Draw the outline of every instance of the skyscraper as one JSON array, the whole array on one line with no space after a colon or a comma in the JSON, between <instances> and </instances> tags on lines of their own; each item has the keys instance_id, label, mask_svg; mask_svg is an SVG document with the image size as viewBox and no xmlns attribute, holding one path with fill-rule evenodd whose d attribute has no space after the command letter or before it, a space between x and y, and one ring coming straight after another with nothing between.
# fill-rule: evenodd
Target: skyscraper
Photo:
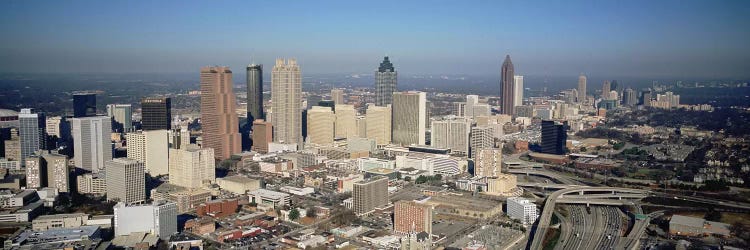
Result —
<instances>
[{"instance_id":1,"label":"skyscraper","mask_svg":"<svg viewBox=\"0 0 750 250\"><path fill-rule=\"evenodd\" d=\"M585 101L586 97L587 85L587 77L582 73L581 73L578 79L578 86L577 90L578 94L578 102L582 102Z\"/></svg>"},{"instance_id":2,"label":"skyscraper","mask_svg":"<svg viewBox=\"0 0 750 250\"><path fill-rule=\"evenodd\" d=\"M172 129L171 123L172 119L171 114L171 99L167 97L148 97L141 100L142 117L141 124L141 130L168 130Z\"/></svg>"},{"instance_id":3,"label":"skyscraper","mask_svg":"<svg viewBox=\"0 0 750 250\"><path fill-rule=\"evenodd\" d=\"M344 90L342 89L332 89L331 92L331 98L334 102L335 105L340 105L345 104L344 101L344 95L343 97Z\"/></svg>"},{"instance_id":4,"label":"skyscraper","mask_svg":"<svg viewBox=\"0 0 750 250\"><path fill-rule=\"evenodd\" d=\"M253 122L253 126L252 139L253 141L252 150L261 153L268 153L268 144L273 141L272 134L273 127L271 123L267 122L262 119L258 119Z\"/></svg>"},{"instance_id":5,"label":"skyscraper","mask_svg":"<svg viewBox=\"0 0 750 250\"><path fill-rule=\"evenodd\" d=\"M475 170L474 175L484 177L494 177L498 176L501 172L502 160L502 149L492 148L485 148L477 150L476 157Z\"/></svg>"},{"instance_id":6,"label":"skyscraper","mask_svg":"<svg viewBox=\"0 0 750 250\"><path fill-rule=\"evenodd\" d=\"M46 151L39 151L35 154L26 158L26 188L35 188L50 187L55 188L60 192L66 193L69 192L69 172L67 166L68 161L66 156L54 153L50 153Z\"/></svg>"},{"instance_id":7,"label":"skyscraper","mask_svg":"<svg viewBox=\"0 0 750 250\"><path fill-rule=\"evenodd\" d=\"M375 177L356 182L353 185L353 190L352 194L353 202L353 211L358 215L370 213L377 208L386 206L388 203L388 177L378 176L380 177Z\"/></svg>"},{"instance_id":8,"label":"skyscraper","mask_svg":"<svg viewBox=\"0 0 750 250\"><path fill-rule=\"evenodd\" d=\"M169 153L169 139L167 130L152 130L148 131L139 131L126 134L127 148L127 157L139 161L143 163L147 173L148 173L152 176L168 175Z\"/></svg>"},{"instance_id":9,"label":"skyscraper","mask_svg":"<svg viewBox=\"0 0 750 250\"><path fill-rule=\"evenodd\" d=\"M239 131L239 123L236 111L236 103L233 91L232 71L227 67L217 67L203 67L200 74L201 90L201 121L203 133L203 147L213 148L216 158L221 160L230 158L232 154L241 153L241 141Z\"/></svg>"},{"instance_id":10,"label":"skyscraper","mask_svg":"<svg viewBox=\"0 0 750 250\"><path fill-rule=\"evenodd\" d=\"M367 108L365 116L365 121L366 137L371 139L375 139L378 145L386 145L391 143L392 137L392 110L390 104L384 107L380 106L370 105Z\"/></svg>"},{"instance_id":11,"label":"skyscraper","mask_svg":"<svg viewBox=\"0 0 750 250\"><path fill-rule=\"evenodd\" d=\"M35 153L37 150L46 148L46 121L44 113L35 113L30 109L22 109L18 116L19 118L19 135L21 154L20 163L25 164L25 158Z\"/></svg>"},{"instance_id":12,"label":"skyscraper","mask_svg":"<svg viewBox=\"0 0 750 250\"><path fill-rule=\"evenodd\" d=\"M393 93L393 107L392 112L393 116L392 139L395 144L406 145L425 145L426 121L426 92L409 91L411 92L397 92Z\"/></svg>"},{"instance_id":13,"label":"skyscraper","mask_svg":"<svg viewBox=\"0 0 750 250\"><path fill-rule=\"evenodd\" d=\"M358 131L356 125L356 115L357 113L353 105L337 104L335 112L336 119L335 120L335 137L340 138L352 138L358 136Z\"/></svg>"},{"instance_id":14,"label":"skyscraper","mask_svg":"<svg viewBox=\"0 0 750 250\"><path fill-rule=\"evenodd\" d=\"M307 121L307 143L310 143L320 145L329 145L333 143L334 135L335 116L330 107L313 106L307 113L308 118Z\"/></svg>"},{"instance_id":15,"label":"skyscraper","mask_svg":"<svg viewBox=\"0 0 750 250\"><path fill-rule=\"evenodd\" d=\"M198 188L215 182L215 172L214 149L210 148L199 148L196 144L191 144L180 149L169 149L169 183L175 185L190 188Z\"/></svg>"},{"instance_id":16,"label":"skyscraper","mask_svg":"<svg viewBox=\"0 0 750 250\"><path fill-rule=\"evenodd\" d=\"M113 124L112 129L117 132L124 133L131 132L133 131L132 122L132 104L108 104L106 108L107 108L107 116L111 117Z\"/></svg>"},{"instance_id":17,"label":"skyscraper","mask_svg":"<svg viewBox=\"0 0 750 250\"><path fill-rule=\"evenodd\" d=\"M450 152L464 155L468 155L469 151L469 138L471 122L465 118L459 117L454 118L447 118L443 120L436 120L431 122L431 146L439 148L448 148L452 150Z\"/></svg>"},{"instance_id":18,"label":"skyscraper","mask_svg":"<svg viewBox=\"0 0 750 250\"><path fill-rule=\"evenodd\" d=\"M637 104L638 100L636 99L636 95L635 91L631 88L626 88L623 92L622 104L628 106L633 106Z\"/></svg>"},{"instance_id":19,"label":"skyscraper","mask_svg":"<svg viewBox=\"0 0 750 250\"><path fill-rule=\"evenodd\" d=\"M514 92L515 90L514 99L514 108L517 106L522 106L523 104L523 96L524 92L523 81L523 76L521 75L518 75L514 76Z\"/></svg>"},{"instance_id":20,"label":"skyscraper","mask_svg":"<svg viewBox=\"0 0 750 250\"><path fill-rule=\"evenodd\" d=\"M410 201L400 200L395 203L394 208L394 233L403 235L411 233L424 232L431 234L432 230L433 206L415 201Z\"/></svg>"},{"instance_id":21,"label":"skyscraper","mask_svg":"<svg viewBox=\"0 0 750 250\"><path fill-rule=\"evenodd\" d=\"M249 64L246 69L247 77L246 75L247 93L247 103L248 121L253 121L257 119L265 119L263 112L263 66L260 64Z\"/></svg>"},{"instance_id":22,"label":"skyscraper","mask_svg":"<svg viewBox=\"0 0 750 250\"><path fill-rule=\"evenodd\" d=\"M501 70L501 114L512 115L515 103L514 98L515 93L514 88L514 68L513 64L509 55L507 55L502 65Z\"/></svg>"},{"instance_id":23,"label":"skyscraper","mask_svg":"<svg viewBox=\"0 0 750 250\"><path fill-rule=\"evenodd\" d=\"M602 86L602 88L601 95L602 99L608 99L611 90L610 87L610 81L606 80L605 80Z\"/></svg>"},{"instance_id":24,"label":"skyscraper","mask_svg":"<svg viewBox=\"0 0 750 250\"><path fill-rule=\"evenodd\" d=\"M393 92L397 92L397 73L393 65L389 60L389 56L385 56L378 69L375 73L375 79L376 105L380 106L384 106L392 103L393 97Z\"/></svg>"},{"instance_id":25,"label":"skyscraper","mask_svg":"<svg viewBox=\"0 0 750 250\"><path fill-rule=\"evenodd\" d=\"M95 173L99 172L105 168L105 162L112 159L112 146L110 138L111 130L111 122L109 117L103 116L97 116L93 117L73 118L71 120L72 133L74 144L74 161L76 167Z\"/></svg>"},{"instance_id":26,"label":"skyscraper","mask_svg":"<svg viewBox=\"0 0 750 250\"><path fill-rule=\"evenodd\" d=\"M560 155L565 154L567 137L567 125L563 123L558 122L549 120L543 120L541 128L541 149L542 153Z\"/></svg>"},{"instance_id":27,"label":"skyscraper","mask_svg":"<svg viewBox=\"0 0 750 250\"><path fill-rule=\"evenodd\" d=\"M47 186L47 165L45 159L39 155L34 154L27 156L25 160L26 176L26 188L33 188L31 189L39 188Z\"/></svg>"},{"instance_id":28,"label":"skyscraper","mask_svg":"<svg viewBox=\"0 0 750 250\"><path fill-rule=\"evenodd\" d=\"M128 204L139 203L146 200L145 173L145 169L143 163L129 158L116 158L105 163L106 167L107 201L114 200Z\"/></svg>"},{"instance_id":29,"label":"skyscraper","mask_svg":"<svg viewBox=\"0 0 750 250\"><path fill-rule=\"evenodd\" d=\"M274 126L273 135L274 142L302 145L302 133L301 88L301 73L300 68L295 59L290 59L286 60L280 58L276 60L276 63L272 71L272 104L273 118L271 122Z\"/></svg>"},{"instance_id":30,"label":"skyscraper","mask_svg":"<svg viewBox=\"0 0 750 250\"><path fill-rule=\"evenodd\" d=\"M73 117L76 118L85 117L96 116L96 93L74 93L73 96L73 103L74 107L73 108L74 113Z\"/></svg>"},{"instance_id":31,"label":"skyscraper","mask_svg":"<svg viewBox=\"0 0 750 250\"><path fill-rule=\"evenodd\" d=\"M494 130L492 127L484 126L475 127L471 128L470 137L470 157L475 160L477 156L481 149L494 148Z\"/></svg>"}]
</instances>

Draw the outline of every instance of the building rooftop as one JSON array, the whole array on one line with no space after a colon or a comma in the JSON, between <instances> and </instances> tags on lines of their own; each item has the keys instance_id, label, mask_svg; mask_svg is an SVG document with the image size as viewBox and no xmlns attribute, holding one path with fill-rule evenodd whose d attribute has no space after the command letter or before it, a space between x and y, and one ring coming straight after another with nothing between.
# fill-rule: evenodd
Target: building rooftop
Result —
<instances>
[{"instance_id":1,"label":"building rooftop","mask_svg":"<svg viewBox=\"0 0 750 250\"><path fill-rule=\"evenodd\" d=\"M673 215L670 221L670 224L675 224L688 226L693 227L698 227L702 228L704 226L705 220L701 218L677 215Z\"/></svg>"},{"instance_id":2,"label":"building rooftop","mask_svg":"<svg viewBox=\"0 0 750 250\"><path fill-rule=\"evenodd\" d=\"M265 189L260 189L249 192L248 195L255 195L272 198L273 199L278 199L290 196L289 194Z\"/></svg>"}]
</instances>

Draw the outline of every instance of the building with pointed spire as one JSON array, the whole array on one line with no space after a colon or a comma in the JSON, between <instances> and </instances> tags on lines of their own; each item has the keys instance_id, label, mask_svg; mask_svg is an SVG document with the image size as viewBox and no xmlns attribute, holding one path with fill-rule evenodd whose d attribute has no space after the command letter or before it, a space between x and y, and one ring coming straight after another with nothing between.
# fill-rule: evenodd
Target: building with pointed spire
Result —
<instances>
[{"instance_id":1,"label":"building with pointed spire","mask_svg":"<svg viewBox=\"0 0 750 250\"><path fill-rule=\"evenodd\" d=\"M376 106L384 106L392 103L392 99L393 93L397 91L397 73L393 65L389 60L389 56L385 56L378 69L375 73Z\"/></svg>"},{"instance_id":2,"label":"building with pointed spire","mask_svg":"<svg viewBox=\"0 0 750 250\"><path fill-rule=\"evenodd\" d=\"M271 121L274 127L273 132L273 136L274 142L289 144L293 144L302 145L303 138L302 131L302 114L301 73L300 68L295 59L290 59L286 60L279 58L272 70L272 110L273 114Z\"/></svg>"},{"instance_id":3,"label":"building with pointed spire","mask_svg":"<svg viewBox=\"0 0 750 250\"><path fill-rule=\"evenodd\" d=\"M582 102L585 101L586 97L587 83L587 77L582 73L581 73L578 79L578 86L577 90L578 96L578 102Z\"/></svg>"},{"instance_id":4,"label":"building with pointed spire","mask_svg":"<svg viewBox=\"0 0 750 250\"><path fill-rule=\"evenodd\" d=\"M514 79L514 67L512 63L509 55L507 55L502 65L501 70L501 114L513 115L514 106L515 102Z\"/></svg>"}]
</instances>

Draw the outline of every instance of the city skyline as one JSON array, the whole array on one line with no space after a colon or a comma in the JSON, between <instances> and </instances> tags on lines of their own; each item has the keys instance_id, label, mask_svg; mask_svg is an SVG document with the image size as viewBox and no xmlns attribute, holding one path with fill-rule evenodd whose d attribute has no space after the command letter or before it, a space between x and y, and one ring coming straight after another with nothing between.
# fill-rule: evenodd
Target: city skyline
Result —
<instances>
[{"instance_id":1,"label":"city skyline","mask_svg":"<svg viewBox=\"0 0 750 250\"><path fill-rule=\"evenodd\" d=\"M512 54L520 75L564 75L584 72L588 75L629 75L643 77L748 77L750 50L745 42L750 34L741 24L750 22L750 17L743 14L750 4L740 1L711 3L699 1L633 1L613 3L582 1L544 4L540 7L526 3L483 3L462 5L457 12L452 7L421 2L399 3L404 6L400 10L343 2L330 6L302 3L286 6L277 2L254 6L264 9L257 15L247 16L242 2L233 2L220 6L210 6L189 2L180 5L131 3L126 6L115 3L46 3L27 1L6 3L1 11L0 31L8 35L0 48L2 72L103 72L188 72L207 64L227 65L233 68L240 68L252 62L269 64L277 57L296 57L309 73L370 73L377 66L361 58L376 58L388 54L405 74L459 73L477 75L495 73L504 54ZM274 22L271 14L282 10L293 17L286 22ZM217 43L222 47L210 53L202 52L202 48ZM448 13L458 15L457 20L438 18ZM207 37L195 35L209 30L216 35ZM167 19L160 14L167 10L176 14ZM191 18L195 13L205 17L199 23ZM293 37L305 37L305 43L295 43ZM106 16L93 23L87 21L100 15ZM494 28L505 23L515 23L499 30ZM235 32L252 27L253 32ZM413 13L409 9L422 9Z\"/></svg>"}]
</instances>

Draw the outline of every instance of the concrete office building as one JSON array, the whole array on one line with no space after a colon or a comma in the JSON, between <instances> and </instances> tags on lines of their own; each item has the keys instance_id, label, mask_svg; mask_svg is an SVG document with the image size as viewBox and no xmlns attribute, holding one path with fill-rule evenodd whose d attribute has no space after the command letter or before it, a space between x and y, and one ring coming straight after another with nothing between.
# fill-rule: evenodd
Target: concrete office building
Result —
<instances>
[{"instance_id":1,"label":"concrete office building","mask_svg":"<svg viewBox=\"0 0 750 250\"><path fill-rule=\"evenodd\" d=\"M203 147L214 149L215 157L221 160L230 158L232 154L241 153L241 141L239 131L239 124L238 117L236 113L236 103L235 96L233 92L232 71L227 67L203 67L200 74L201 78L201 115Z\"/></svg>"},{"instance_id":2,"label":"concrete office building","mask_svg":"<svg viewBox=\"0 0 750 250\"><path fill-rule=\"evenodd\" d=\"M172 235L177 233L177 208L176 203L164 201L159 201L146 205L139 205L129 206L123 203L118 203L114 208L114 214L115 236L119 236L128 235L132 233L149 233L154 234L162 239L167 239Z\"/></svg>"},{"instance_id":3,"label":"concrete office building","mask_svg":"<svg viewBox=\"0 0 750 250\"><path fill-rule=\"evenodd\" d=\"M610 90L611 85L609 80L605 80L602 86L601 93L601 95L602 99L606 99L605 100L609 98L609 94L611 90L611 88Z\"/></svg>"},{"instance_id":4,"label":"concrete office building","mask_svg":"<svg viewBox=\"0 0 750 250\"><path fill-rule=\"evenodd\" d=\"M247 100L247 113L248 121L253 121L257 119L265 119L263 108L263 65L259 64L251 64L246 67Z\"/></svg>"},{"instance_id":5,"label":"concrete office building","mask_svg":"<svg viewBox=\"0 0 750 250\"><path fill-rule=\"evenodd\" d=\"M4 155L7 160L12 161L18 161L20 165L25 163L21 161L21 146L20 139L18 133L18 128L10 128L10 139L4 141Z\"/></svg>"},{"instance_id":6,"label":"concrete office building","mask_svg":"<svg viewBox=\"0 0 750 250\"><path fill-rule=\"evenodd\" d=\"M524 89L523 80L525 78L521 75L515 75L514 78L514 109L515 111L515 107L524 105L523 104Z\"/></svg>"},{"instance_id":7,"label":"concrete office building","mask_svg":"<svg viewBox=\"0 0 750 250\"><path fill-rule=\"evenodd\" d=\"M578 80L578 84L577 91L578 96L577 98L578 102L583 102L586 100L587 86L587 78L582 72L579 76Z\"/></svg>"},{"instance_id":8,"label":"concrete office building","mask_svg":"<svg viewBox=\"0 0 750 250\"><path fill-rule=\"evenodd\" d=\"M344 104L346 104L344 101L344 90L342 89L332 89L331 92L331 100L335 102L334 103L336 106Z\"/></svg>"},{"instance_id":9,"label":"concrete office building","mask_svg":"<svg viewBox=\"0 0 750 250\"><path fill-rule=\"evenodd\" d=\"M125 133L133 131L132 120L132 104L108 104L106 107L107 111L107 115L112 119L112 130L115 132Z\"/></svg>"},{"instance_id":10,"label":"concrete office building","mask_svg":"<svg viewBox=\"0 0 750 250\"><path fill-rule=\"evenodd\" d=\"M143 163L129 158L116 158L106 162L106 170L107 200L110 201L112 200L122 202L128 204L140 203L146 200L145 173L145 169Z\"/></svg>"},{"instance_id":11,"label":"concrete office building","mask_svg":"<svg viewBox=\"0 0 750 250\"><path fill-rule=\"evenodd\" d=\"M335 117L335 138L353 138L358 136L358 130L356 126L356 116L357 112L353 105L340 104L336 104Z\"/></svg>"},{"instance_id":12,"label":"concrete office building","mask_svg":"<svg viewBox=\"0 0 750 250\"><path fill-rule=\"evenodd\" d=\"M397 92L393 93L393 103L392 110L393 116L392 139L393 143L406 146L411 145L425 145L426 121L426 93L413 91L411 92Z\"/></svg>"},{"instance_id":13,"label":"concrete office building","mask_svg":"<svg viewBox=\"0 0 750 250\"><path fill-rule=\"evenodd\" d=\"M259 189L252 191L248 192L249 202L257 204L262 206L275 207L283 207L291 204L291 195L286 193L278 192L265 189Z\"/></svg>"},{"instance_id":14,"label":"concrete office building","mask_svg":"<svg viewBox=\"0 0 750 250\"><path fill-rule=\"evenodd\" d=\"M438 120L432 121L431 128L431 146L439 148L447 148L451 149L451 152L456 154L467 155L469 154L469 137L471 125L470 121L464 118L456 117L450 117L443 120Z\"/></svg>"},{"instance_id":15,"label":"concrete office building","mask_svg":"<svg viewBox=\"0 0 750 250\"><path fill-rule=\"evenodd\" d=\"M391 143L392 137L392 131L391 129L392 125L391 121L392 115L392 110L390 105L385 107L370 105L367 108L365 117L366 137L371 139L375 139L378 145L386 145Z\"/></svg>"},{"instance_id":16,"label":"concrete office building","mask_svg":"<svg viewBox=\"0 0 750 250\"><path fill-rule=\"evenodd\" d=\"M392 64L389 60L389 56L385 56L383 62L381 62L379 68L375 72L375 81L376 103L377 106L385 106L393 103L393 93L397 91L397 72Z\"/></svg>"},{"instance_id":17,"label":"concrete office building","mask_svg":"<svg viewBox=\"0 0 750 250\"><path fill-rule=\"evenodd\" d=\"M172 129L167 131L168 144L169 148L179 149L180 148L189 145L190 143L191 136L187 126L182 126L179 128Z\"/></svg>"},{"instance_id":18,"label":"concrete office building","mask_svg":"<svg viewBox=\"0 0 750 250\"><path fill-rule=\"evenodd\" d=\"M267 153L269 149L269 145L273 140L272 134L273 128L272 124L261 119L256 119L258 120L253 121L253 126L252 139L253 141L252 150L261 153Z\"/></svg>"},{"instance_id":19,"label":"concrete office building","mask_svg":"<svg viewBox=\"0 0 750 250\"><path fill-rule=\"evenodd\" d=\"M168 174L169 156L169 138L167 130L151 130L149 131L139 131L126 134L127 148L127 157L139 161L143 163L147 171L152 177Z\"/></svg>"},{"instance_id":20,"label":"concrete office building","mask_svg":"<svg viewBox=\"0 0 750 250\"><path fill-rule=\"evenodd\" d=\"M19 119L19 137L21 153L20 163L24 164L26 158L33 154L38 150L46 148L46 121L44 113L36 113L31 109L24 108L18 115Z\"/></svg>"},{"instance_id":21,"label":"concrete office building","mask_svg":"<svg viewBox=\"0 0 750 250\"><path fill-rule=\"evenodd\" d=\"M39 150L36 154L27 157L26 162L26 188L35 188L49 187L56 188L60 192L65 193L69 192L69 172L67 166L68 161L66 156Z\"/></svg>"},{"instance_id":22,"label":"concrete office building","mask_svg":"<svg viewBox=\"0 0 750 250\"><path fill-rule=\"evenodd\" d=\"M54 116L56 117L48 117L46 121L45 129L48 136L55 136L62 139L65 134L63 131L65 130L63 123L67 122L66 121L63 117L59 116Z\"/></svg>"},{"instance_id":23,"label":"concrete office building","mask_svg":"<svg viewBox=\"0 0 750 250\"><path fill-rule=\"evenodd\" d=\"M370 213L378 208L382 208L388 205L388 177L376 177L360 181L353 184L353 210L356 214L361 215Z\"/></svg>"},{"instance_id":24,"label":"concrete office building","mask_svg":"<svg viewBox=\"0 0 750 250\"><path fill-rule=\"evenodd\" d=\"M73 117L78 118L95 116L97 115L96 110L96 93L73 93Z\"/></svg>"},{"instance_id":25,"label":"concrete office building","mask_svg":"<svg viewBox=\"0 0 750 250\"><path fill-rule=\"evenodd\" d=\"M180 149L169 149L169 183L175 185L190 188L198 188L215 182L215 171L214 150L211 148L200 148L196 145L192 144L187 147Z\"/></svg>"},{"instance_id":26,"label":"concrete office building","mask_svg":"<svg viewBox=\"0 0 750 250\"><path fill-rule=\"evenodd\" d=\"M329 145L333 144L334 134L335 116L332 110L328 107L314 106L309 110L307 112L307 129L308 133L307 138L307 143L322 145Z\"/></svg>"},{"instance_id":27,"label":"concrete office building","mask_svg":"<svg viewBox=\"0 0 750 250\"><path fill-rule=\"evenodd\" d=\"M152 130L168 130L172 129L171 104L171 99L167 97L148 97L141 100L141 129L145 131Z\"/></svg>"},{"instance_id":28,"label":"concrete office building","mask_svg":"<svg viewBox=\"0 0 750 250\"><path fill-rule=\"evenodd\" d=\"M273 138L275 142L286 144L293 144L302 145L303 140L302 131L301 91L301 71L296 59L289 59L285 61L284 59L277 59L274 67L272 71L272 107L273 115L271 121L274 127L273 132Z\"/></svg>"},{"instance_id":29,"label":"concrete office building","mask_svg":"<svg viewBox=\"0 0 750 250\"><path fill-rule=\"evenodd\" d=\"M631 88L626 88L623 92L622 104L626 106L635 106L638 102L635 91Z\"/></svg>"},{"instance_id":30,"label":"concrete office building","mask_svg":"<svg viewBox=\"0 0 750 250\"><path fill-rule=\"evenodd\" d=\"M394 233L404 235L415 232L425 232L432 235L433 206L416 201L410 201L400 200L394 204Z\"/></svg>"},{"instance_id":31,"label":"concrete office building","mask_svg":"<svg viewBox=\"0 0 750 250\"><path fill-rule=\"evenodd\" d=\"M478 152L482 149L494 148L494 129L491 127L482 126L476 127L471 128L470 137L470 158L475 159L478 154Z\"/></svg>"},{"instance_id":32,"label":"concrete office building","mask_svg":"<svg viewBox=\"0 0 750 250\"><path fill-rule=\"evenodd\" d=\"M32 189L40 188L47 186L47 166L46 162L44 158L38 155L31 155L26 157L26 161L25 165L26 171L26 187Z\"/></svg>"},{"instance_id":33,"label":"concrete office building","mask_svg":"<svg viewBox=\"0 0 750 250\"><path fill-rule=\"evenodd\" d=\"M513 110L515 102L514 97L515 97L514 82L514 68L513 64L509 55L507 55L502 65L501 70L501 90L500 94L501 100L501 114L513 115Z\"/></svg>"},{"instance_id":34,"label":"concrete office building","mask_svg":"<svg viewBox=\"0 0 750 250\"><path fill-rule=\"evenodd\" d=\"M71 121L72 134L74 143L74 162L76 167L96 173L104 169L104 163L112 159L111 128L111 122L109 117L103 116L94 117L72 118Z\"/></svg>"},{"instance_id":35,"label":"concrete office building","mask_svg":"<svg viewBox=\"0 0 750 250\"><path fill-rule=\"evenodd\" d=\"M84 194L103 195L107 193L106 177L103 172L96 174L90 174L90 173L77 176L76 180L77 186L77 192L80 194Z\"/></svg>"},{"instance_id":36,"label":"concrete office building","mask_svg":"<svg viewBox=\"0 0 750 250\"><path fill-rule=\"evenodd\" d=\"M527 199L519 197L511 197L506 200L507 206L507 213L510 218L519 220L525 225L532 225L536 220L539 216L538 213L539 213L538 209L534 203Z\"/></svg>"},{"instance_id":37,"label":"concrete office building","mask_svg":"<svg viewBox=\"0 0 750 250\"><path fill-rule=\"evenodd\" d=\"M483 148L478 150L476 157L475 168L475 176L490 177L494 177L501 173L502 161L502 149L487 148Z\"/></svg>"}]
</instances>

